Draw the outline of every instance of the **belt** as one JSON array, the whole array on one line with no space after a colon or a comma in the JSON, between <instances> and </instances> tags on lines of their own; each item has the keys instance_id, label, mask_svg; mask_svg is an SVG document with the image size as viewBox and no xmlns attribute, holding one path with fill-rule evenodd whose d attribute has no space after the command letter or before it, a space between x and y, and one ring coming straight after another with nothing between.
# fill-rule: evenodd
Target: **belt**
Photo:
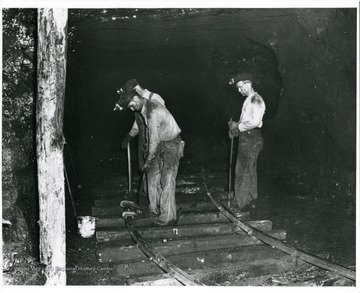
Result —
<instances>
[{"instance_id":1,"label":"belt","mask_svg":"<svg viewBox=\"0 0 360 293\"><path fill-rule=\"evenodd\" d=\"M161 141L160 144L164 145L173 144L171 143L181 142L181 140L180 135L177 135L176 137L170 140L166 141Z\"/></svg>"},{"instance_id":2,"label":"belt","mask_svg":"<svg viewBox=\"0 0 360 293\"><path fill-rule=\"evenodd\" d=\"M239 133L241 134L248 134L260 132L261 129L258 127L252 129L245 131Z\"/></svg>"},{"instance_id":3,"label":"belt","mask_svg":"<svg viewBox=\"0 0 360 293\"><path fill-rule=\"evenodd\" d=\"M180 139L181 141L180 134L177 135L177 136L169 140L165 141L160 141L162 142L166 142L164 143L169 142L170 142Z\"/></svg>"}]
</instances>

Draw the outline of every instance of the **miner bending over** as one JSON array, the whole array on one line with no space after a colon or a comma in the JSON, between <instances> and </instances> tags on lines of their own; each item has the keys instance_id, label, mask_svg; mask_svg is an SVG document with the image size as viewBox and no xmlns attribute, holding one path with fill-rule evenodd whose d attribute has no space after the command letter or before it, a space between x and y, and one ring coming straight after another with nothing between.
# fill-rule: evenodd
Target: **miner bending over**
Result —
<instances>
[{"instance_id":1,"label":"miner bending over","mask_svg":"<svg viewBox=\"0 0 360 293\"><path fill-rule=\"evenodd\" d=\"M179 164L179 160L183 155L184 143L180 137L181 130L172 115L165 106L153 99L146 99L142 97L134 90L124 89L120 94L118 102L119 106L125 108L129 108L142 118L145 126L144 129L147 140L147 149L144 163L141 169L147 176L148 185L149 205L151 215L156 217L154 224L162 226L171 224L176 218L175 183Z\"/></svg>"},{"instance_id":2,"label":"miner bending over","mask_svg":"<svg viewBox=\"0 0 360 293\"><path fill-rule=\"evenodd\" d=\"M135 114L135 120L131 129L124 139L123 139L121 144L122 148L127 148L127 144L128 144L132 141L134 137L138 136L138 158L140 171L144 164L146 158L148 147L146 134L145 129L144 120L140 112ZM165 106L165 103L161 96L146 89L141 86L139 82L135 79L129 79L123 87L117 90L117 93L120 94L125 91L126 92L131 92L136 91L137 95L145 99L150 100L155 100ZM147 196L147 182L146 174L143 174L139 191L140 194ZM118 109L122 106L117 105Z\"/></svg>"}]
</instances>

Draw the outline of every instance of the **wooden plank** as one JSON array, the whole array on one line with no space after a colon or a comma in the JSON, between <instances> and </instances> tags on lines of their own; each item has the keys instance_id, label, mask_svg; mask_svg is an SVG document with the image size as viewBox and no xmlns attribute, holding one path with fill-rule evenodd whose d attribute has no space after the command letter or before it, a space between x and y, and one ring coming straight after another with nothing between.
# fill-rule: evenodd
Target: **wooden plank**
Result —
<instances>
[{"instance_id":1,"label":"wooden plank","mask_svg":"<svg viewBox=\"0 0 360 293\"><path fill-rule=\"evenodd\" d=\"M180 219L179 224L182 225L194 223L202 224L203 223L217 223L230 222L221 212L215 211L217 212L207 212L203 213L197 212L198 213L183 212ZM121 228L125 227L125 223L123 219L119 217L108 217L104 218L97 218L96 228L114 227ZM143 219L134 220L133 223L135 228L142 227L152 225L152 219L145 218ZM249 212L242 212L237 215L238 219L247 220L251 217Z\"/></svg>"},{"instance_id":2,"label":"wooden plank","mask_svg":"<svg viewBox=\"0 0 360 293\"><path fill-rule=\"evenodd\" d=\"M166 272L170 274L185 286L199 286L204 284L194 279L189 275L185 272L173 264L168 260L160 254L156 253L150 245L142 238L138 232L133 230L129 221L126 221L126 225L130 232L132 237L135 242L145 255L149 258L154 262Z\"/></svg>"},{"instance_id":3,"label":"wooden plank","mask_svg":"<svg viewBox=\"0 0 360 293\"><path fill-rule=\"evenodd\" d=\"M201 187L197 185L194 184L194 185L179 186L179 185L176 186L176 190L175 191L177 195L186 195L199 194L201 191Z\"/></svg>"},{"instance_id":4,"label":"wooden plank","mask_svg":"<svg viewBox=\"0 0 360 293\"><path fill-rule=\"evenodd\" d=\"M103 180L103 184L105 187L122 186L127 186L128 184L128 178L125 176L117 178L110 178ZM133 178L133 182L139 183L139 177L135 177L137 178Z\"/></svg>"},{"instance_id":5,"label":"wooden plank","mask_svg":"<svg viewBox=\"0 0 360 293\"><path fill-rule=\"evenodd\" d=\"M93 190L92 194L94 198L94 199L98 200L109 201L114 199L119 196L127 195L128 191L127 192L127 187L124 187L120 188L111 188L99 190L95 192ZM196 185L191 185L193 186L177 186L175 191L177 196L188 195L192 195L203 196L202 189L201 187ZM138 186L132 188L133 194L137 194L138 190ZM225 185L221 190L222 191L226 190L225 189Z\"/></svg>"},{"instance_id":6,"label":"wooden plank","mask_svg":"<svg viewBox=\"0 0 360 293\"><path fill-rule=\"evenodd\" d=\"M160 274L162 275L148 277L136 278L130 278L126 281L126 285L131 286L183 286L179 281L167 274Z\"/></svg>"},{"instance_id":7,"label":"wooden plank","mask_svg":"<svg viewBox=\"0 0 360 293\"><path fill-rule=\"evenodd\" d=\"M172 255L168 256L167 259L183 270L204 268L217 267L224 263L229 264L240 263L246 266L257 260L262 260L272 258L280 258L287 255L286 253L268 246L261 245L257 246L242 247L234 249L234 248L218 251L202 251L184 254ZM153 262L148 259L143 261L126 262L113 264L113 273L119 276L128 276L158 274L163 271Z\"/></svg>"},{"instance_id":8,"label":"wooden plank","mask_svg":"<svg viewBox=\"0 0 360 293\"><path fill-rule=\"evenodd\" d=\"M224 283L228 276L232 277L235 275L241 276L242 274L244 280L266 275L268 279L271 275L284 273L285 272L297 268L304 268L309 266L304 262L299 262L295 257L288 255L283 255L283 256L257 260L245 263L237 262L239 263L224 263L216 265L216 267L209 267L189 270L186 272L196 280L198 280L206 285L211 286L217 285L217 279ZM160 273L156 275L148 274L145 276L135 276L127 279L127 285L136 286L176 286L181 285L178 281L169 275Z\"/></svg>"},{"instance_id":9,"label":"wooden plank","mask_svg":"<svg viewBox=\"0 0 360 293\"><path fill-rule=\"evenodd\" d=\"M218 211L212 212L205 212L207 211L201 212L187 212L183 210L183 211L180 217L179 224L181 225L197 223L201 224L204 223L214 223L229 222L229 221L222 213ZM242 212L237 214L237 219L248 220L250 217L250 212Z\"/></svg>"},{"instance_id":10,"label":"wooden plank","mask_svg":"<svg viewBox=\"0 0 360 293\"><path fill-rule=\"evenodd\" d=\"M94 206L97 207L110 207L119 206L120 202L124 199L124 195L127 193L125 191L121 196L120 193L115 195L110 195L112 196L105 199L95 199L94 202ZM98 197L101 198L102 198L102 196Z\"/></svg>"},{"instance_id":11,"label":"wooden plank","mask_svg":"<svg viewBox=\"0 0 360 293\"><path fill-rule=\"evenodd\" d=\"M176 182L187 181L198 181L202 182L203 178L203 174L198 172L196 173L180 173L177 175ZM106 185L116 185L123 184L127 185L127 176L126 176L119 174L115 174L108 178L104 180L103 179L103 184ZM225 172L213 172L208 174L208 178L213 179L217 178L228 179L228 174ZM134 176L133 178L133 182L139 182L140 178L138 176Z\"/></svg>"},{"instance_id":12,"label":"wooden plank","mask_svg":"<svg viewBox=\"0 0 360 293\"><path fill-rule=\"evenodd\" d=\"M193 212L198 211L218 211L218 210L215 205L211 202L194 202L190 203L181 203L177 204L177 208L182 207L182 211L184 212L191 211ZM116 215L121 216L122 212L122 209L118 206L110 206L108 207L92 207L92 216L98 217L99 216L105 216Z\"/></svg>"},{"instance_id":13,"label":"wooden plank","mask_svg":"<svg viewBox=\"0 0 360 293\"><path fill-rule=\"evenodd\" d=\"M106 187L123 186L127 186L128 184L128 180L127 176L120 176L122 177L118 177L108 178L104 180L103 181L103 185ZM139 177L137 176L132 178L132 185L140 183L139 182Z\"/></svg>"},{"instance_id":14,"label":"wooden plank","mask_svg":"<svg viewBox=\"0 0 360 293\"><path fill-rule=\"evenodd\" d=\"M128 185L127 178L123 178L119 179L108 179L103 181L103 186L101 186L93 188L93 191L100 191L101 189L112 188L118 188L127 187ZM177 179L176 182L176 186L179 187L198 185L200 184L199 179L195 178L184 178L182 179ZM137 187L140 183L138 178L133 180L132 185Z\"/></svg>"},{"instance_id":15,"label":"wooden plank","mask_svg":"<svg viewBox=\"0 0 360 293\"><path fill-rule=\"evenodd\" d=\"M113 200L118 200L119 198L124 199L124 197L128 195L127 186L125 189L124 187L121 191L115 192L106 192L92 193L93 198L97 201L97 200L100 201L100 204L94 204L97 206L110 206L112 205L106 202L108 201ZM134 190L136 190L134 187L133 192ZM103 203L101 202L102 200L103 202Z\"/></svg>"},{"instance_id":16,"label":"wooden plank","mask_svg":"<svg viewBox=\"0 0 360 293\"><path fill-rule=\"evenodd\" d=\"M106 207L110 206L118 205L119 201L123 200L128 193L125 187L120 191L104 191L99 193L93 194L94 199L94 205L98 207ZM191 196L191 198L195 196L200 201L204 201L208 200L207 195L201 192L201 188L196 186L191 187L187 186L185 187L180 187L176 188L176 199L178 204L185 201L189 201L189 197ZM137 195L137 189L133 188L134 196L136 199Z\"/></svg>"},{"instance_id":17,"label":"wooden plank","mask_svg":"<svg viewBox=\"0 0 360 293\"><path fill-rule=\"evenodd\" d=\"M119 205L118 207L92 207L92 216L96 216L94 217L101 216L109 216L116 215L120 217L122 213L122 210Z\"/></svg>"},{"instance_id":18,"label":"wooden plank","mask_svg":"<svg viewBox=\"0 0 360 293\"><path fill-rule=\"evenodd\" d=\"M144 239L160 238L169 239L167 238L174 239L183 237L187 237L211 235L238 234L246 234L238 227L232 223L205 223L201 224L197 223L186 225L178 225L177 234L174 235L172 226L160 227L140 227L136 229ZM96 232L96 238L98 242L121 241L131 241L131 236L126 228L121 229L111 230L101 230ZM245 223L262 231L272 231L272 222L268 220L264 220L262 221L250 221Z\"/></svg>"},{"instance_id":19,"label":"wooden plank","mask_svg":"<svg viewBox=\"0 0 360 293\"><path fill-rule=\"evenodd\" d=\"M113 205L113 201L123 197L123 196L128 194L127 186L119 188L102 188L92 192L92 194L95 199L95 206L109 206ZM177 186L175 191L177 196L188 195L195 195L200 196L206 199L206 197L201 192L201 187L194 185L189 185L185 186ZM132 188L133 193L137 194L137 186Z\"/></svg>"},{"instance_id":20,"label":"wooden plank","mask_svg":"<svg viewBox=\"0 0 360 293\"><path fill-rule=\"evenodd\" d=\"M92 188L92 194L95 196L106 195L110 195L117 194L123 192L127 192L127 186L125 185L123 186L115 186L111 187L97 186Z\"/></svg>"},{"instance_id":21,"label":"wooden plank","mask_svg":"<svg viewBox=\"0 0 360 293\"><path fill-rule=\"evenodd\" d=\"M223 236L205 237L200 237L193 239L185 239L163 242L158 241L154 242L149 241L155 252L165 256L191 252L212 250L238 247L263 244L263 242L252 236L246 235L222 235ZM117 247L109 247L99 248L97 251L98 258L100 262L114 262L137 259L146 259L146 258L141 250L135 246L121 246ZM282 230L269 231L269 235L277 239L282 240L286 240L286 232Z\"/></svg>"}]
</instances>

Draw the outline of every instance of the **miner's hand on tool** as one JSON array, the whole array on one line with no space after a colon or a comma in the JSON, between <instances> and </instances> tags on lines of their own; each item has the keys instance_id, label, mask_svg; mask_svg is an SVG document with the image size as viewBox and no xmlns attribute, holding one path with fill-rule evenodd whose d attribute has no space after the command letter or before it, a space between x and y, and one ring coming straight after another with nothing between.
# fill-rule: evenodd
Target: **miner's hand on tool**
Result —
<instances>
[{"instance_id":1,"label":"miner's hand on tool","mask_svg":"<svg viewBox=\"0 0 360 293\"><path fill-rule=\"evenodd\" d=\"M234 121L230 121L228 122L229 130L229 138L232 139L239 136L240 132L238 128L239 123Z\"/></svg>"},{"instance_id":2,"label":"miner's hand on tool","mask_svg":"<svg viewBox=\"0 0 360 293\"><path fill-rule=\"evenodd\" d=\"M235 130L229 130L229 137L230 139L234 139L234 138L239 136L240 132L238 129L233 129Z\"/></svg>"},{"instance_id":3,"label":"miner's hand on tool","mask_svg":"<svg viewBox=\"0 0 360 293\"><path fill-rule=\"evenodd\" d=\"M234 131L230 130L229 131L229 137L230 139L234 139L235 137L239 136L239 134L235 134Z\"/></svg>"},{"instance_id":4,"label":"miner's hand on tool","mask_svg":"<svg viewBox=\"0 0 360 293\"><path fill-rule=\"evenodd\" d=\"M229 130L228 134L230 139L234 139L234 136L232 135L232 131Z\"/></svg>"},{"instance_id":5,"label":"miner's hand on tool","mask_svg":"<svg viewBox=\"0 0 360 293\"><path fill-rule=\"evenodd\" d=\"M122 148L127 148L127 144L131 142L130 141L134 138L130 135L128 133L127 135L123 140L121 144Z\"/></svg>"},{"instance_id":6,"label":"miner's hand on tool","mask_svg":"<svg viewBox=\"0 0 360 293\"><path fill-rule=\"evenodd\" d=\"M228 122L229 130L238 130L238 128L239 122L234 121L230 121Z\"/></svg>"}]
</instances>

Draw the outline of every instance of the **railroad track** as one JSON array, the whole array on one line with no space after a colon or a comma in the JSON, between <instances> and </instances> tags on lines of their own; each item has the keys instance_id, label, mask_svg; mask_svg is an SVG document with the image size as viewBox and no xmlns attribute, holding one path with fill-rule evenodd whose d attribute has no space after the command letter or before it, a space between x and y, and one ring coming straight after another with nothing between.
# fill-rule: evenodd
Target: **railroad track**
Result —
<instances>
[{"instance_id":1,"label":"railroad track","mask_svg":"<svg viewBox=\"0 0 360 293\"><path fill-rule=\"evenodd\" d=\"M151 218L147 214L147 198L140 198L139 207L141 212L138 219L125 219L121 216L124 210L120 206L120 201L126 197L127 180L118 176L104 181L102 186L93 188L94 204L91 214L97 218L96 240L98 261L103 265L107 264L112 267L112 272L125 285L238 285L275 285L269 283L274 275L294 274L299 276L299 272L307 272L312 267L298 250L286 246L286 231L273 229L272 221L265 219L251 219L251 213L226 209L223 204L227 203L226 192L223 192L227 181L225 173L204 175L203 173L177 177L177 207L181 209L181 215L176 227L153 227ZM322 276L324 284L344 279L354 279L355 273L345 267L339 274L336 268ZM215 187L213 192L209 191L208 180ZM139 183L135 181L133 188Z\"/></svg>"}]
</instances>

